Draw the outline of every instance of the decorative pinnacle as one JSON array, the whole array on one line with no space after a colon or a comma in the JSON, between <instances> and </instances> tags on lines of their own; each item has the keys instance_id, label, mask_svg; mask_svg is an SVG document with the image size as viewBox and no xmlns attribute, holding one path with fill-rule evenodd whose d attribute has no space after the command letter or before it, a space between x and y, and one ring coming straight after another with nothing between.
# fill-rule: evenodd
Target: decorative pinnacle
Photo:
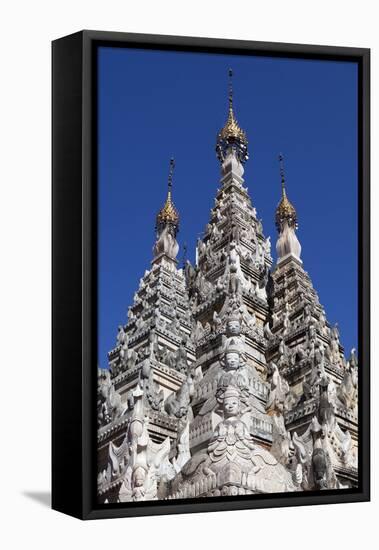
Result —
<instances>
[{"instance_id":1,"label":"decorative pinnacle","mask_svg":"<svg viewBox=\"0 0 379 550\"><path fill-rule=\"evenodd\" d=\"M286 196L285 183L284 161L284 157L282 153L280 153L279 156L280 169L280 173L282 189L282 196L284 197Z\"/></svg>"},{"instance_id":2,"label":"decorative pinnacle","mask_svg":"<svg viewBox=\"0 0 379 550\"><path fill-rule=\"evenodd\" d=\"M244 163L248 158L246 133L241 129L235 117L233 109L233 91L232 80L233 72L230 68L228 72L229 80L229 90L228 95L229 109L227 121L226 123L217 136L216 151L218 157L221 163L223 163L230 149L233 149L237 155L240 162Z\"/></svg>"},{"instance_id":3,"label":"decorative pinnacle","mask_svg":"<svg viewBox=\"0 0 379 550\"><path fill-rule=\"evenodd\" d=\"M173 174L175 166L175 162L174 158L171 158L170 160L170 164L168 180L168 191L171 196L172 186Z\"/></svg>"},{"instance_id":4,"label":"decorative pinnacle","mask_svg":"<svg viewBox=\"0 0 379 550\"><path fill-rule=\"evenodd\" d=\"M232 110L233 108L233 87L232 83L233 71L230 67L228 72L229 78L229 109Z\"/></svg>"},{"instance_id":5,"label":"decorative pinnacle","mask_svg":"<svg viewBox=\"0 0 379 550\"><path fill-rule=\"evenodd\" d=\"M168 189L167 198L165 203L162 209L158 212L157 217L157 222L156 227L158 228L163 226L166 224L170 224L178 228L179 220L179 215L172 200L172 189L173 173L175 165L174 158L170 158L170 163L168 179Z\"/></svg>"}]
</instances>

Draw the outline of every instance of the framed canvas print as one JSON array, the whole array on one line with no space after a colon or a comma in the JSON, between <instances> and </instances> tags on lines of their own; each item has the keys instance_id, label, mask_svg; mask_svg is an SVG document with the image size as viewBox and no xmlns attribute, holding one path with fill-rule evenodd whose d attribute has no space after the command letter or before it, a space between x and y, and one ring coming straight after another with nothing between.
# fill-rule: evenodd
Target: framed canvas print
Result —
<instances>
[{"instance_id":1,"label":"framed canvas print","mask_svg":"<svg viewBox=\"0 0 379 550\"><path fill-rule=\"evenodd\" d=\"M83 519L365 501L369 497L369 50L361 49L85 31L53 41L53 508Z\"/></svg>"}]
</instances>

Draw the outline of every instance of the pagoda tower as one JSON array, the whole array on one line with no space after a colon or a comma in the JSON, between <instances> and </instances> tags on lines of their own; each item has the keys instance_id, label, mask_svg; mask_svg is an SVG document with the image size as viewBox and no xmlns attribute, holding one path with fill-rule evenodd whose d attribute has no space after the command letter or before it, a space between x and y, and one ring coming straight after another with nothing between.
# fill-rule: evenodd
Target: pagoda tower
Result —
<instances>
[{"instance_id":1,"label":"pagoda tower","mask_svg":"<svg viewBox=\"0 0 379 550\"><path fill-rule=\"evenodd\" d=\"M210 220L205 229L203 238L198 240L196 251L196 265L192 266L187 260L186 277L195 325L196 360L198 381L192 403L195 419L190 428L191 450L200 450L212 434L202 428L213 411L209 400L213 402L217 384L217 377L225 350L225 345L234 338L240 347L249 373L252 396L256 413L253 420L255 437L269 447L271 443L271 419L264 413L268 393L266 355L267 340L264 328L268 320L269 309L266 289L271 265L270 238L265 238L262 226L244 183L244 165L248 159L248 145L246 133L240 128L234 112L232 83L230 71L228 120L217 136L216 151L221 167L221 178ZM205 417L203 412L209 409Z\"/></svg>"},{"instance_id":2,"label":"pagoda tower","mask_svg":"<svg viewBox=\"0 0 379 550\"><path fill-rule=\"evenodd\" d=\"M192 319L183 270L178 268L177 255L180 248L176 239L179 228L179 215L172 199L174 160L170 160L167 198L156 218L156 239L153 249L153 257L150 269L145 271L128 312L128 323L119 326L115 346L108 354L109 370L99 371L98 443L99 447L98 458L99 469L107 474L100 479L100 495L117 500L122 478L112 475L110 456L119 447L122 455L134 413L139 409L142 416L139 420L147 428L146 436L152 444L161 445L164 441L169 452L172 443L177 437L182 411L169 409L172 414L168 415L165 410L170 404L168 397L180 389L186 381L195 359L195 350L191 341ZM116 403L118 407L112 406L112 394ZM113 478L118 482L110 483Z\"/></svg>"},{"instance_id":3,"label":"pagoda tower","mask_svg":"<svg viewBox=\"0 0 379 550\"><path fill-rule=\"evenodd\" d=\"M115 347L108 353L109 369L98 371L98 500L102 503L289 492L353 487L357 485L357 361L354 349L348 361L344 357L337 326L331 327L301 260L301 246L297 237L297 212L287 196L282 155L280 161L282 195L276 211L277 241L277 262L273 270L270 237L266 237L244 181L244 167L248 158L247 133L238 125L233 100L232 74L229 70L228 113L226 123L217 136L216 151L221 170L220 184L205 232L197 241L195 265L186 260L184 269L177 268L179 217L172 196L174 161L170 162L167 198L156 219L156 238L151 266L142 277L125 325L119 325Z\"/></svg>"},{"instance_id":4,"label":"pagoda tower","mask_svg":"<svg viewBox=\"0 0 379 550\"><path fill-rule=\"evenodd\" d=\"M277 263L271 274L269 297L271 315L267 359L278 366L279 371L289 384L291 399L291 407L285 414L286 429L293 433L310 435L309 430L315 415L319 417L324 398L328 399L329 415L334 420L333 430L327 430L335 455L335 469L343 483L356 482L355 456L357 449L357 360L353 349L349 362L345 360L344 351L339 339L338 325L331 326L308 274L304 269L301 257L301 246L296 234L298 226L296 209L287 197L283 159L283 155L279 155L282 196L276 210L275 218L278 235L276 246L277 256ZM343 440L349 446L350 468L337 459L344 455L340 445ZM348 385L349 398L345 398ZM345 439L341 427L348 435Z\"/></svg>"}]
</instances>

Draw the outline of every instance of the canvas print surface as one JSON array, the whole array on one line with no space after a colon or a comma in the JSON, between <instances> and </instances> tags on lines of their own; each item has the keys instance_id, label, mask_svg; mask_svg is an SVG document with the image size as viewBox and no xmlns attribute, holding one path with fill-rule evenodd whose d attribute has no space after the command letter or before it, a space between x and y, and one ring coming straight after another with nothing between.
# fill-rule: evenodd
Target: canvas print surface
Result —
<instances>
[{"instance_id":1,"label":"canvas print surface","mask_svg":"<svg viewBox=\"0 0 379 550\"><path fill-rule=\"evenodd\" d=\"M99 504L181 499L292 493L353 488L358 486L357 227L357 68L356 63L102 47L98 54L98 289L97 498Z\"/></svg>"}]
</instances>

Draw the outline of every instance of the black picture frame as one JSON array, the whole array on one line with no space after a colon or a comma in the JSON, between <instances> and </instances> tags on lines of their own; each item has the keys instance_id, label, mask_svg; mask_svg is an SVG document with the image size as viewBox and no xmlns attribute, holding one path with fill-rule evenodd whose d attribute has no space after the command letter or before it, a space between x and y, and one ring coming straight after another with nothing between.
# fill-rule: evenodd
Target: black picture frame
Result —
<instances>
[{"instance_id":1,"label":"black picture frame","mask_svg":"<svg viewBox=\"0 0 379 550\"><path fill-rule=\"evenodd\" d=\"M52 45L52 79L53 109L52 136L53 224L52 361L52 509L83 519L109 518L166 514L368 501L370 497L370 118L370 49L323 46L107 32L85 30L54 41ZM96 154L97 135L96 56L97 47L104 46L204 52L329 60L352 60L358 63L358 119L359 145L358 160L359 196L358 208L359 238L359 364L365 366L359 375L359 487L355 489L253 496L249 497L231 497L161 501L100 506L96 504L96 385L97 381L96 364L97 237Z\"/></svg>"}]
</instances>

